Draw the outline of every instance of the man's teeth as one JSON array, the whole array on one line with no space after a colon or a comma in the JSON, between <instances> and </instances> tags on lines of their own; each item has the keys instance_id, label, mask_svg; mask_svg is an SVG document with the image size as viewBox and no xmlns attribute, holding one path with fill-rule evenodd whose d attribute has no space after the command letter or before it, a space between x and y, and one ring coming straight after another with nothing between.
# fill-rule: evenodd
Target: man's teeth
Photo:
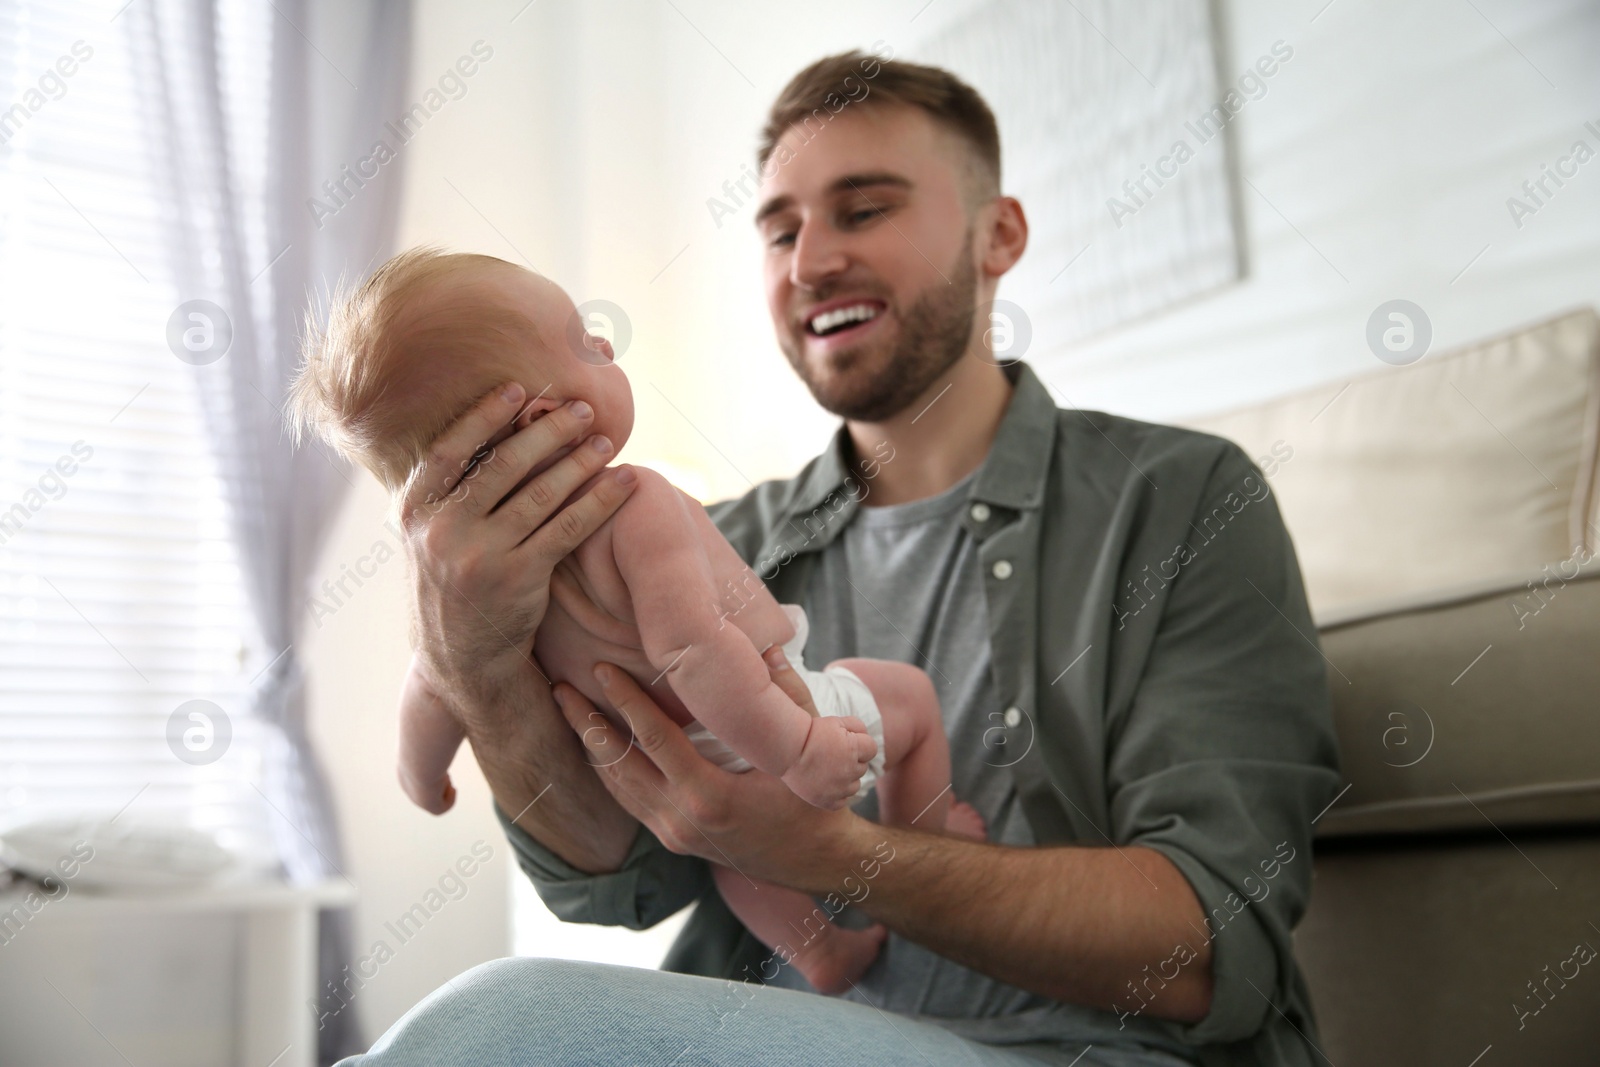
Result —
<instances>
[{"instance_id":1,"label":"man's teeth","mask_svg":"<svg viewBox=\"0 0 1600 1067\"><path fill-rule=\"evenodd\" d=\"M835 309L818 315L810 321L810 328L816 335L824 335L848 324L867 321L877 317L879 309L871 304L859 304Z\"/></svg>"}]
</instances>

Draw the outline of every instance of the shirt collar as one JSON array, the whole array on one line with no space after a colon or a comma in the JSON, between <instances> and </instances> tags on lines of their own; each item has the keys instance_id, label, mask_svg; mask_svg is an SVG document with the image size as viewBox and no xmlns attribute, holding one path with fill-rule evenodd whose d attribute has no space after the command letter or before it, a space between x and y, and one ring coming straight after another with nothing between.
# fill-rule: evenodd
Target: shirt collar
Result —
<instances>
[{"instance_id":1,"label":"shirt collar","mask_svg":"<svg viewBox=\"0 0 1600 1067\"><path fill-rule=\"evenodd\" d=\"M1056 433L1058 409L1043 383L1027 364L1017 360L1002 367L1014 386L1013 393L989 451L969 493L969 499L1020 510L1038 508L1042 502ZM817 457L789 508L786 519L815 510L837 494L854 477L849 463L853 448L847 427L841 422L827 450ZM851 511L860 492L844 489Z\"/></svg>"},{"instance_id":2,"label":"shirt collar","mask_svg":"<svg viewBox=\"0 0 1600 1067\"><path fill-rule=\"evenodd\" d=\"M970 495L972 499L1016 509L1035 509L1041 506L1054 449L1058 423L1058 409L1044 384L1027 364L1019 362L1003 367L1014 386L1012 398Z\"/></svg>"}]
</instances>

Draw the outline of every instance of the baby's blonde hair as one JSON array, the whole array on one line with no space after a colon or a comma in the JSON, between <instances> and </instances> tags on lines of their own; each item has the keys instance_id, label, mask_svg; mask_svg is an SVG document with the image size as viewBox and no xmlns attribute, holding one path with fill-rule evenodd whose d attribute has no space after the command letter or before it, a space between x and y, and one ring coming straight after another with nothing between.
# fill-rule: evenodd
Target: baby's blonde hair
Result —
<instances>
[{"instance_id":1,"label":"baby's blonde hair","mask_svg":"<svg viewBox=\"0 0 1600 1067\"><path fill-rule=\"evenodd\" d=\"M527 315L473 280L526 269L491 256L445 252L431 247L416 247L391 258L357 289L341 288L332 295L324 325L308 314L301 366L289 392L288 417L297 441L313 431L346 457L364 465L392 492L403 487L435 438L489 390L517 375L516 353L541 344L539 333ZM442 286L460 287L450 300L429 300Z\"/></svg>"}]
</instances>

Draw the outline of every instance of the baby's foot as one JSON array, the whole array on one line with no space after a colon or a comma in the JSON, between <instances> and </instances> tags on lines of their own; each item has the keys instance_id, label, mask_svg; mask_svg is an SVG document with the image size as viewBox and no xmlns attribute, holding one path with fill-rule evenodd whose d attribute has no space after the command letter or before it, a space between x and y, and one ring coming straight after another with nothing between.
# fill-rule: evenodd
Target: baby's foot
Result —
<instances>
[{"instance_id":1,"label":"baby's foot","mask_svg":"<svg viewBox=\"0 0 1600 1067\"><path fill-rule=\"evenodd\" d=\"M949 833L978 840L987 840L986 825L982 817L972 805L960 800L952 800L945 821L945 830Z\"/></svg>"},{"instance_id":2,"label":"baby's foot","mask_svg":"<svg viewBox=\"0 0 1600 1067\"><path fill-rule=\"evenodd\" d=\"M887 936L887 929L881 924L874 924L862 930L847 929L830 922L824 926L818 936L803 948L794 959L794 965L818 992L827 995L842 993L863 974L877 957Z\"/></svg>"}]
</instances>

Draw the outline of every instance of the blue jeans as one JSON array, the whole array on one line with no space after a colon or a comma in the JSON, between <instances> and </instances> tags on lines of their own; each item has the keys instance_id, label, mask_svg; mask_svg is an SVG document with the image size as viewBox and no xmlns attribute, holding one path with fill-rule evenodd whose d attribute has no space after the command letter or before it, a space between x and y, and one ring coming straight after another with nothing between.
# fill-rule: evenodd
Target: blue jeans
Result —
<instances>
[{"instance_id":1,"label":"blue jeans","mask_svg":"<svg viewBox=\"0 0 1600 1067\"><path fill-rule=\"evenodd\" d=\"M340 1061L339 1067L496 1067L578 1065L585 1067L708 1067L712 1065L790 1067L869 1063L879 1067L1169 1067L1184 1062L1162 1054L1093 1047L1064 1053L1054 1046L1024 1045L996 1046L973 1043L931 1024L891 1015L859 1004L791 990L637 968L536 958L508 958L485 963L448 982L409 1011L364 1054Z\"/></svg>"}]
</instances>

